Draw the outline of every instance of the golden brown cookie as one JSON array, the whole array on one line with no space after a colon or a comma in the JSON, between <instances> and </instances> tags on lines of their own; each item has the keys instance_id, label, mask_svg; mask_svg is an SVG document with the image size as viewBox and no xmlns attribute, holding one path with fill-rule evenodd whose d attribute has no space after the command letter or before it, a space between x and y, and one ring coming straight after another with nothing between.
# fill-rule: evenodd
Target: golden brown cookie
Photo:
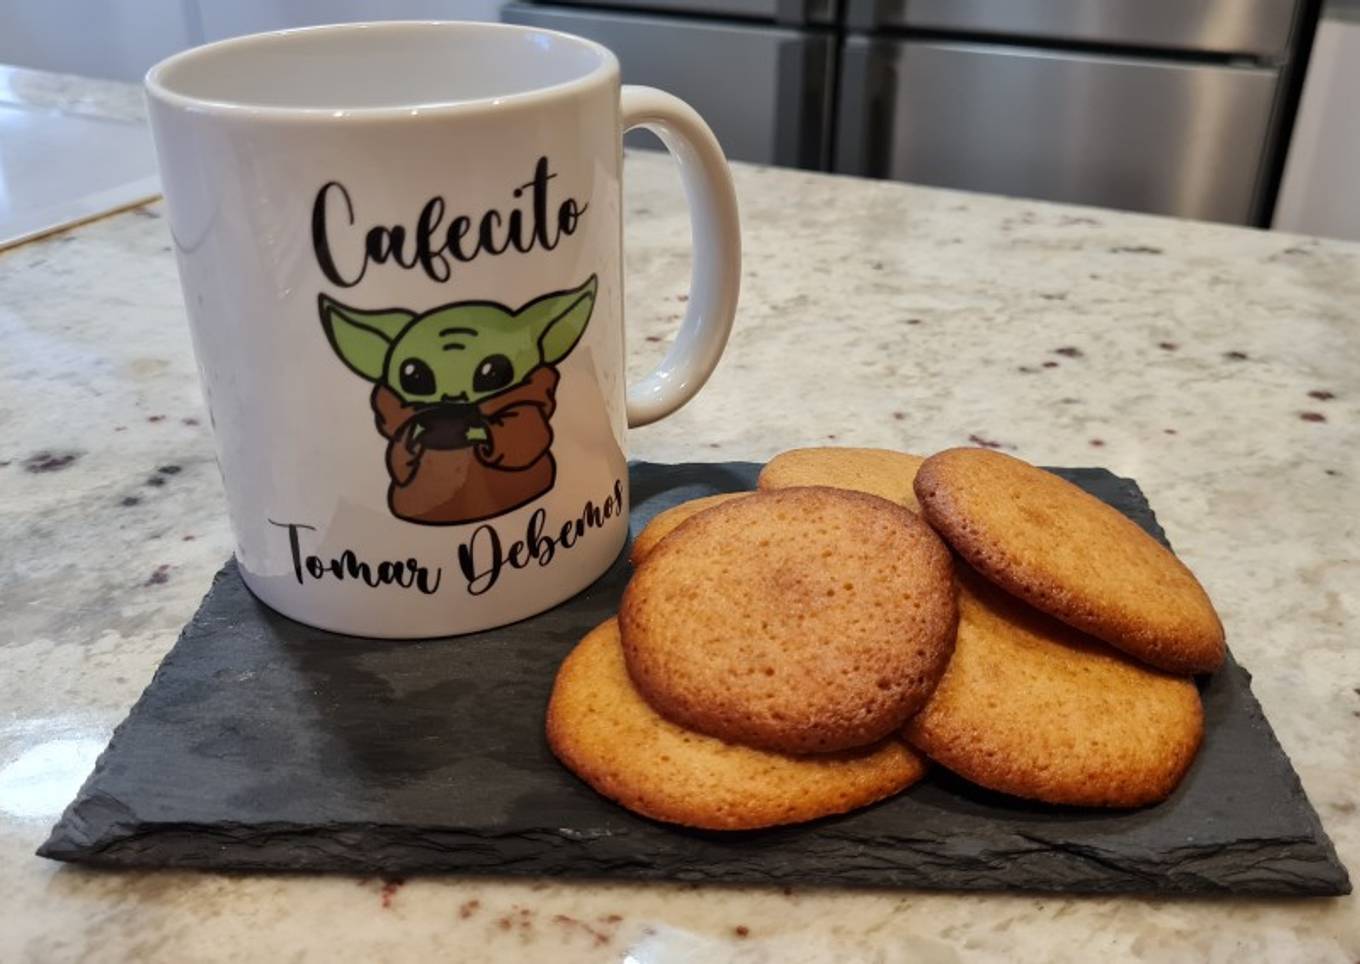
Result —
<instances>
[{"instance_id":1,"label":"golden brown cookie","mask_svg":"<svg viewBox=\"0 0 1360 964\"><path fill-rule=\"evenodd\" d=\"M692 516L712 507L749 494L748 492L733 492L712 495L698 498L684 502L663 511L652 518L635 538L628 558L633 565L638 565L664 537Z\"/></svg>"},{"instance_id":2,"label":"golden brown cookie","mask_svg":"<svg viewBox=\"0 0 1360 964\"><path fill-rule=\"evenodd\" d=\"M1191 572L1173 554L1118 511L1064 479L1013 457L983 449L961 448L942 452L927 459L916 477L915 490L927 521L982 575L1038 608L1164 671L1187 674L1212 671L1220 665L1225 654L1224 630L1209 598Z\"/></svg>"},{"instance_id":3,"label":"golden brown cookie","mask_svg":"<svg viewBox=\"0 0 1360 964\"><path fill-rule=\"evenodd\" d=\"M558 673L546 716L549 745L561 761L599 793L644 816L703 829L737 830L800 822L856 809L896 793L918 780L926 769L923 760L894 736L870 748L800 758L736 745L688 731L662 718L639 696L628 677L620 645L617 620L611 619L588 634L566 658Z\"/></svg>"},{"instance_id":4,"label":"golden brown cookie","mask_svg":"<svg viewBox=\"0 0 1360 964\"><path fill-rule=\"evenodd\" d=\"M864 492L884 498L919 512L919 505L913 491L913 483L917 470L924 461L923 457L886 449L842 447L820 447L789 450L777 455L764 466L758 478L757 486L761 491L803 486L827 486Z\"/></svg>"},{"instance_id":5,"label":"golden brown cookie","mask_svg":"<svg viewBox=\"0 0 1360 964\"><path fill-rule=\"evenodd\" d=\"M944 677L923 710L907 723L903 735L928 757L973 782L998 791L1055 804L1120 807L1142 806L1165 798L1184 776L1200 744L1204 718L1194 682L1151 669L1009 596L976 575L960 571L960 612L957 645Z\"/></svg>"},{"instance_id":6,"label":"golden brown cookie","mask_svg":"<svg viewBox=\"0 0 1360 964\"><path fill-rule=\"evenodd\" d=\"M661 714L687 728L733 742L786 753L827 752L872 743L895 731L927 698L943 672L952 645L956 614L951 558L945 546L918 516L886 500L853 491L812 487L756 493L697 514L660 543L634 575L624 594L619 617L628 668L640 692Z\"/></svg>"}]
</instances>

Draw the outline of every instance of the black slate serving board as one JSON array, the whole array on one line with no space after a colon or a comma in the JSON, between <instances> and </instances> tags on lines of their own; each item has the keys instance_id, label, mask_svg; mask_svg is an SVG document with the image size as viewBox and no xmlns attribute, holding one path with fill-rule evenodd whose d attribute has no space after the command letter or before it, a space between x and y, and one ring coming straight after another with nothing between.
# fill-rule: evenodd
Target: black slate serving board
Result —
<instances>
[{"instance_id":1,"label":"black slate serving board","mask_svg":"<svg viewBox=\"0 0 1360 964\"><path fill-rule=\"evenodd\" d=\"M1349 880L1251 691L1249 674L1233 661L1201 684L1208 735L1192 770L1170 800L1145 810L1120 812L1043 807L978 789L938 769L903 795L857 813L790 828L727 834L684 830L636 817L593 793L554 761L543 737L543 713L557 665L582 634L612 613L630 572L623 558L586 592L548 613L513 626L460 638L398 643L338 636L291 622L254 600L229 562L39 853L45 857L103 865L404 874L430 872L1002 890L1333 895L1349 892ZM745 463L662 465L641 463L631 466L634 532L657 511L695 496L752 487L758 466ZM1099 469L1055 470L1120 509L1161 540L1163 535L1136 484Z\"/></svg>"}]
</instances>

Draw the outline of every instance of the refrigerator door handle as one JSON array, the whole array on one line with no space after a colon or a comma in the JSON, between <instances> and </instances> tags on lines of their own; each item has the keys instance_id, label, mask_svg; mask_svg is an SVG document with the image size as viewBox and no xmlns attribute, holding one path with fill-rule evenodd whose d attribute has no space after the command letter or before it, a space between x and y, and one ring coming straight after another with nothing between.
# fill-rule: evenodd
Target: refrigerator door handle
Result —
<instances>
[{"instance_id":1,"label":"refrigerator door handle","mask_svg":"<svg viewBox=\"0 0 1360 964\"><path fill-rule=\"evenodd\" d=\"M885 55L877 41L861 37L850 37L843 46L839 96L835 122L835 156L831 168L837 172L870 177L890 177L891 128L897 89L896 76L891 57Z\"/></svg>"},{"instance_id":2,"label":"refrigerator door handle","mask_svg":"<svg viewBox=\"0 0 1360 964\"><path fill-rule=\"evenodd\" d=\"M817 170L827 170L831 160L830 118L833 108L835 53L833 44L813 42L808 38L782 42L777 50L776 118L772 161L778 165Z\"/></svg>"}]
</instances>

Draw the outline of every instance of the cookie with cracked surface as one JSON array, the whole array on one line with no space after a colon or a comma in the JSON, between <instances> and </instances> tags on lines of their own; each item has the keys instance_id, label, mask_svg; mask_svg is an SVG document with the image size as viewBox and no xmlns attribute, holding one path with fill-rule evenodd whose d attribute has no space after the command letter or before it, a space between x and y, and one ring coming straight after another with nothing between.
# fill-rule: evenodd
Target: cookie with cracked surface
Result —
<instances>
[{"instance_id":1,"label":"cookie with cracked surface","mask_svg":"<svg viewBox=\"0 0 1360 964\"><path fill-rule=\"evenodd\" d=\"M661 512L652 518L635 538L629 554L629 561L634 565L639 565L659 542L692 516L715 506L750 494L748 491L716 494L686 501Z\"/></svg>"},{"instance_id":2,"label":"cookie with cracked surface","mask_svg":"<svg viewBox=\"0 0 1360 964\"><path fill-rule=\"evenodd\" d=\"M925 518L964 559L988 579L1037 608L1159 669L1182 674L1209 672L1220 666L1225 654L1224 630L1210 599L1191 571L1172 553L1124 515L1068 481L1014 457L985 449L959 448L930 456L916 475L915 490Z\"/></svg>"},{"instance_id":3,"label":"cookie with cracked surface","mask_svg":"<svg viewBox=\"0 0 1360 964\"><path fill-rule=\"evenodd\" d=\"M887 449L843 447L813 447L786 451L774 457L761 470L756 484L760 490L771 490L802 486L826 486L864 492L881 497L918 512L920 508L913 490L913 482L920 465L925 461L923 457Z\"/></svg>"},{"instance_id":4,"label":"cookie with cracked surface","mask_svg":"<svg viewBox=\"0 0 1360 964\"><path fill-rule=\"evenodd\" d=\"M925 701L943 673L953 642L956 614L952 559L942 541L916 514L884 499L847 490L810 486L755 493L697 514L656 546L625 589L619 617L628 669L641 694L664 716L689 729L733 742L786 753L830 752L873 743L896 731Z\"/></svg>"},{"instance_id":5,"label":"cookie with cracked surface","mask_svg":"<svg viewBox=\"0 0 1360 964\"><path fill-rule=\"evenodd\" d=\"M547 714L547 737L554 754L597 792L644 816L692 827L717 830L744 830L806 821L863 807L896 793L918 780L926 769L923 759L895 736L870 747L839 753L800 757L758 750L690 732L661 717L636 693L625 667L616 620L611 619L590 632L568 656L558 672Z\"/></svg>"},{"instance_id":6,"label":"cookie with cracked surface","mask_svg":"<svg viewBox=\"0 0 1360 964\"><path fill-rule=\"evenodd\" d=\"M933 760L970 781L1004 793L1055 804L1133 808L1159 801L1171 793L1189 768L1203 736L1203 712L1194 681L1152 669L1009 596L974 574L960 571L960 615L956 647L944 677L924 708L903 728L906 739Z\"/></svg>"}]
</instances>

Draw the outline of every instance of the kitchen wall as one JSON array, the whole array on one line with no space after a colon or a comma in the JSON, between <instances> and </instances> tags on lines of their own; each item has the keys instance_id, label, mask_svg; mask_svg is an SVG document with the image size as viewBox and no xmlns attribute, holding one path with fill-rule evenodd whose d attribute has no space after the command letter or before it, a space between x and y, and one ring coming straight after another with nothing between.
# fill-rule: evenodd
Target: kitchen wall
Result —
<instances>
[{"instance_id":1,"label":"kitchen wall","mask_svg":"<svg viewBox=\"0 0 1360 964\"><path fill-rule=\"evenodd\" d=\"M1356 103L1360 93L1360 0L1334 0L1326 6L1317 32L1272 226L1283 230L1360 241L1360 109Z\"/></svg>"},{"instance_id":2,"label":"kitchen wall","mask_svg":"<svg viewBox=\"0 0 1360 964\"><path fill-rule=\"evenodd\" d=\"M139 81L148 68L160 59L186 47L245 33L323 23L376 19L439 19L498 20L502 0L0 0L0 63L127 81Z\"/></svg>"}]
</instances>

